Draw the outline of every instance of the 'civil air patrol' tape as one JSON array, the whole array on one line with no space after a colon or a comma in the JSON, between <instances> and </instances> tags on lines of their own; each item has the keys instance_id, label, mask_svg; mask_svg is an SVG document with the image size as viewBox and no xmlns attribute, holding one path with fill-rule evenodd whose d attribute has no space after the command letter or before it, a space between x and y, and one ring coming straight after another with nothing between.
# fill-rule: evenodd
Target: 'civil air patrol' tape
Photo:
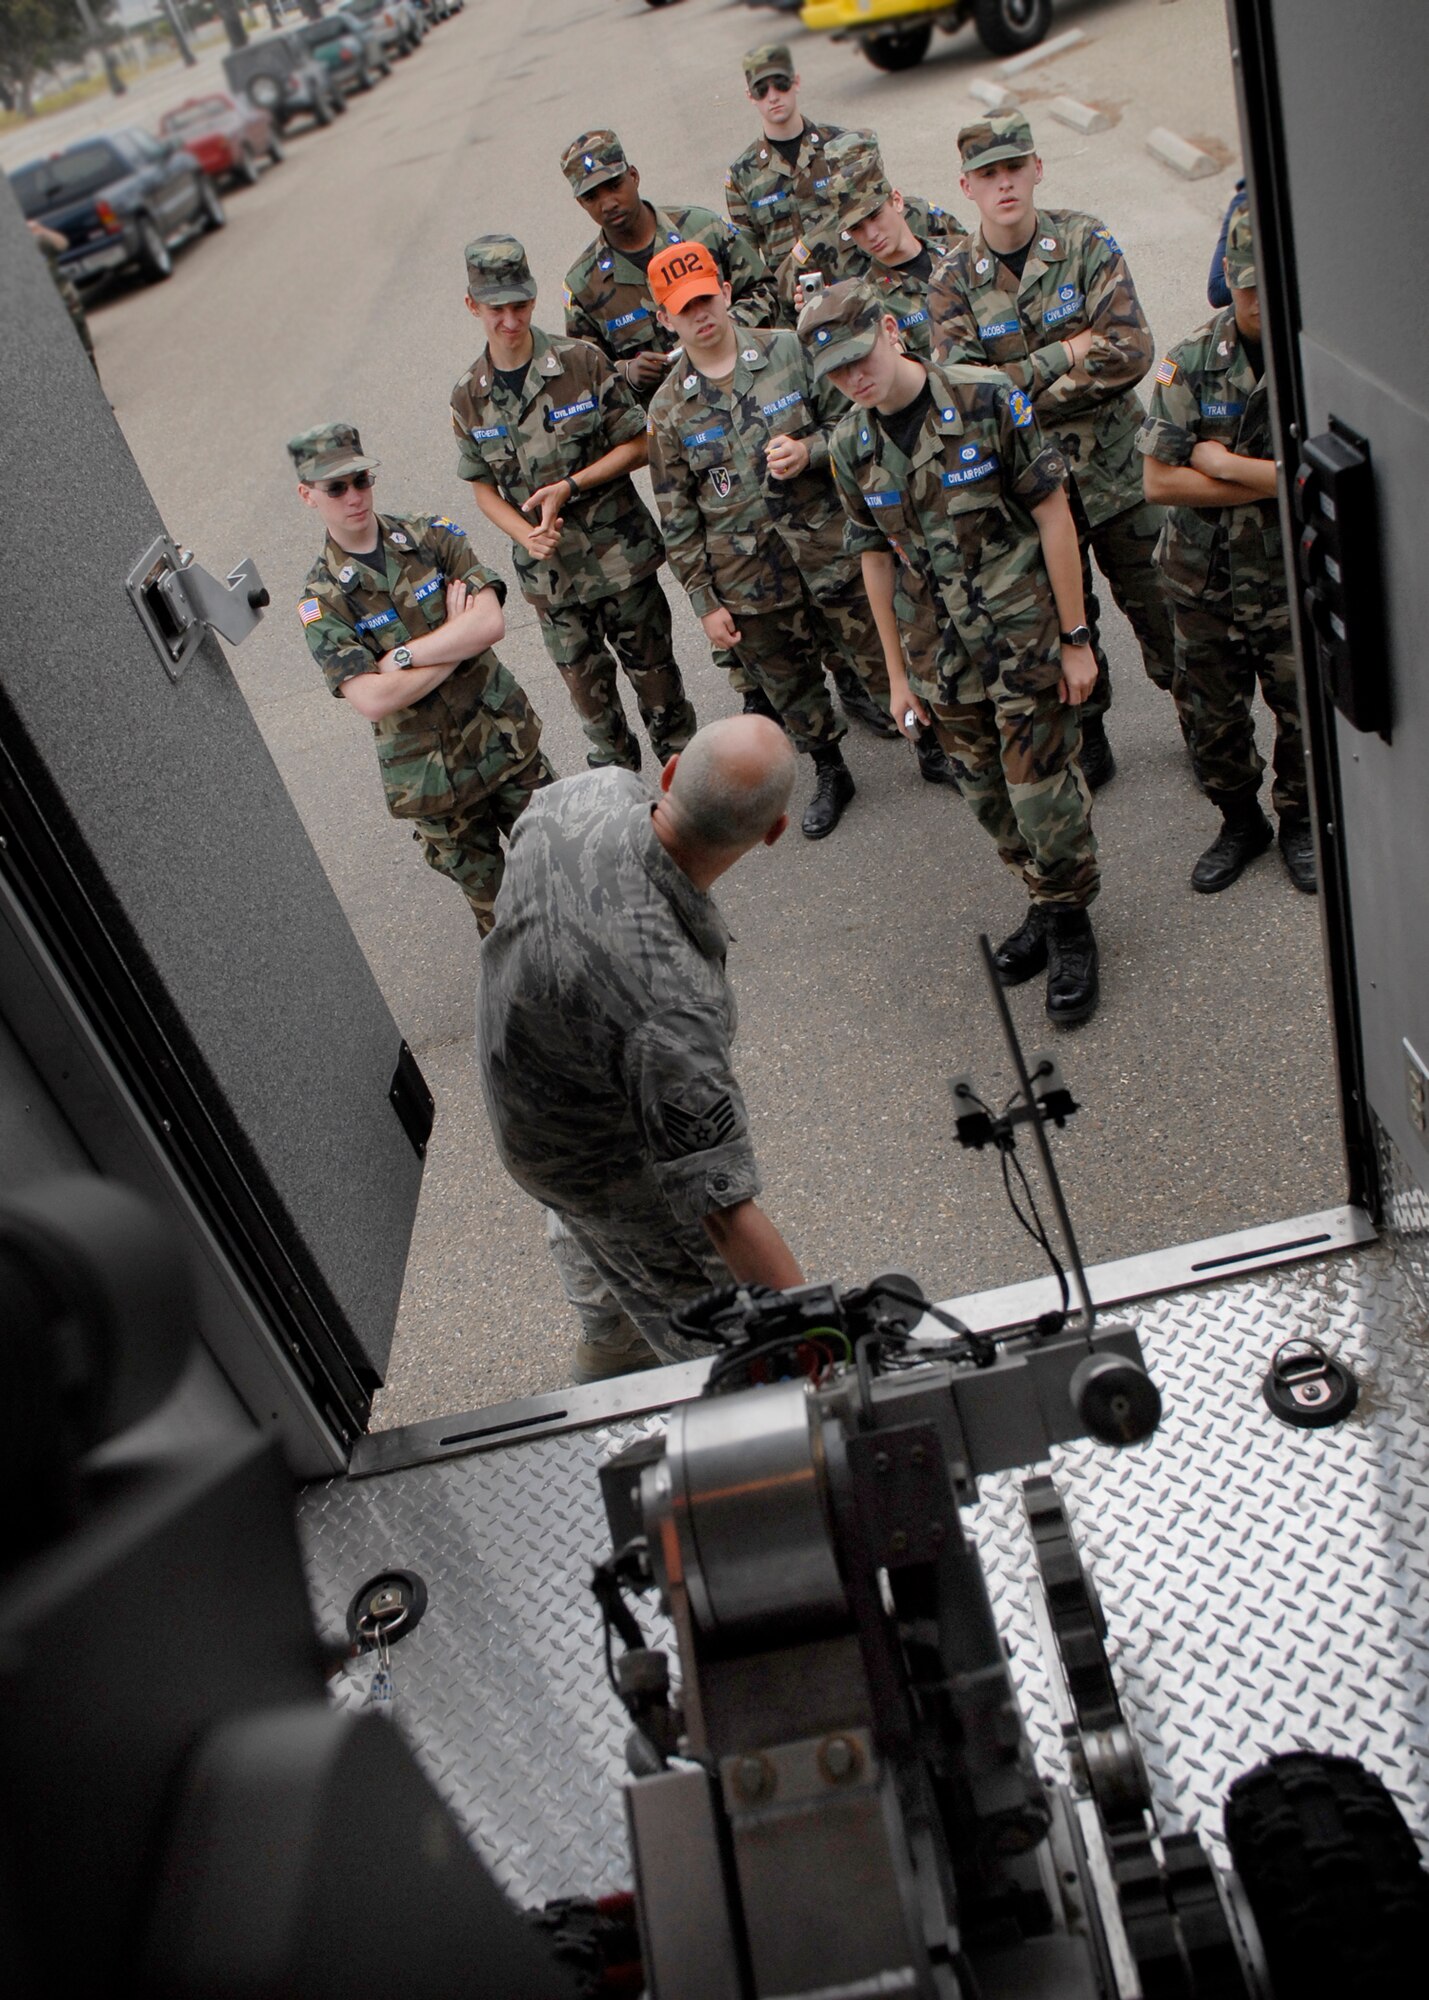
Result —
<instances>
[{"instance_id":1,"label":"'civil air patrol' tape","mask_svg":"<svg viewBox=\"0 0 1429 2000\"><path fill-rule=\"evenodd\" d=\"M587 397L572 404L553 409L551 415L553 422L559 422L594 411L597 405L593 397Z\"/></svg>"},{"instance_id":2,"label":"'civil air patrol' tape","mask_svg":"<svg viewBox=\"0 0 1429 2000\"><path fill-rule=\"evenodd\" d=\"M472 428L469 434L473 440L479 442L505 437L509 435L508 427L504 425Z\"/></svg>"},{"instance_id":3,"label":"'civil air patrol' tape","mask_svg":"<svg viewBox=\"0 0 1429 2000\"><path fill-rule=\"evenodd\" d=\"M619 316L605 320L607 331L615 332L636 322L650 317L648 308L641 306Z\"/></svg>"},{"instance_id":4,"label":"'civil air patrol' tape","mask_svg":"<svg viewBox=\"0 0 1429 2000\"><path fill-rule=\"evenodd\" d=\"M725 435L726 427L722 424L711 426L697 432L685 435L681 440L685 448L692 448L716 441Z\"/></svg>"},{"instance_id":5,"label":"'civil air patrol' tape","mask_svg":"<svg viewBox=\"0 0 1429 2000\"><path fill-rule=\"evenodd\" d=\"M358 621L355 630L360 634L382 628L397 621L397 611L390 607L383 612L370 615Z\"/></svg>"},{"instance_id":6,"label":"'civil air patrol' tape","mask_svg":"<svg viewBox=\"0 0 1429 2000\"><path fill-rule=\"evenodd\" d=\"M761 406L761 413L767 417L775 415L803 401L802 392L794 391Z\"/></svg>"},{"instance_id":7,"label":"'civil air patrol' tape","mask_svg":"<svg viewBox=\"0 0 1429 2000\"><path fill-rule=\"evenodd\" d=\"M941 477L941 483L946 488L962 487L985 478L997 470L999 462L998 455L992 454L980 459L976 458L978 447L969 445L962 448L960 457L966 459L967 453L974 453L974 458L953 470L945 471Z\"/></svg>"},{"instance_id":8,"label":"'civil air patrol' tape","mask_svg":"<svg viewBox=\"0 0 1429 2000\"><path fill-rule=\"evenodd\" d=\"M998 338L1013 334L1020 330L1020 324L1016 317L979 325L977 331L980 338L984 340Z\"/></svg>"},{"instance_id":9,"label":"'civil air patrol' tape","mask_svg":"<svg viewBox=\"0 0 1429 2000\"><path fill-rule=\"evenodd\" d=\"M419 602L432 595L441 588L446 579L444 573L438 570L433 577L416 586L413 592L414 599Z\"/></svg>"},{"instance_id":10,"label":"'civil air patrol' tape","mask_svg":"<svg viewBox=\"0 0 1429 2000\"><path fill-rule=\"evenodd\" d=\"M1084 304L1084 296L1071 285L1064 285L1059 290L1059 304L1048 309L1043 316L1044 325L1052 325L1062 322L1075 314Z\"/></svg>"}]
</instances>

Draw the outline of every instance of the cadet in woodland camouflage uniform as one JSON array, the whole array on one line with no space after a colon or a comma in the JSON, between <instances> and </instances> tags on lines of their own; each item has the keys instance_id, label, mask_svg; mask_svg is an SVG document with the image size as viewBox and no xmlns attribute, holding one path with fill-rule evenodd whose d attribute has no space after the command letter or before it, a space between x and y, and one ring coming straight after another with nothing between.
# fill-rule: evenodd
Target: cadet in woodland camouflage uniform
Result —
<instances>
[{"instance_id":1,"label":"cadet in woodland camouflage uniform","mask_svg":"<svg viewBox=\"0 0 1429 2000\"><path fill-rule=\"evenodd\" d=\"M692 240L704 243L732 288L735 318L748 325L771 324L778 314L772 279L753 243L732 225L700 206L656 207L641 197L639 172L627 162L622 144L612 131L585 132L569 145L562 158L562 170L586 213L599 225L600 235L571 267L566 278L566 332L597 344L646 405L665 373L675 338L657 323L646 277L651 257L670 244Z\"/></svg>"},{"instance_id":2,"label":"cadet in woodland camouflage uniform","mask_svg":"<svg viewBox=\"0 0 1429 2000\"><path fill-rule=\"evenodd\" d=\"M1137 474L1136 438L1144 412L1133 390L1155 358L1151 334L1120 247L1097 218L1071 211L1038 211L1034 193L1043 173L1028 124L1018 113L981 119L959 131L963 191L980 211L982 226L952 251L935 272L929 294L938 360L991 364L1005 371L1034 404L1040 427L1064 455L1072 473L1071 496L1082 542L1084 595L1099 667L1098 686L1083 716L1083 768L1094 788L1115 773L1103 718L1112 698L1087 552L1089 546L1139 641L1147 674L1158 687L1173 690L1174 657L1169 608L1151 557L1163 516L1145 501Z\"/></svg>"},{"instance_id":3,"label":"cadet in woodland camouflage uniform","mask_svg":"<svg viewBox=\"0 0 1429 2000\"><path fill-rule=\"evenodd\" d=\"M1195 864L1191 883L1203 893L1226 889L1273 838L1257 797L1264 763L1256 746L1251 703L1257 680L1275 719L1273 802L1279 817L1279 847L1293 884L1307 894L1317 889L1302 724L1291 636L1250 216L1243 206L1232 217L1224 261L1232 303L1196 334L1170 351L1156 371L1151 408L1140 437L1147 495L1169 507L1156 556L1173 601L1178 674L1194 718L1194 750L1198 779L1224 819L1220 834Z\"/></svg>"},{"instance_id":4,"label":"cadet in woodland camouflage uniform","mask_svg":"<svg viewBox=\"0 0 1429 2000\"><path fill-rule=\"evenodd\" d=\"M799 80L788 45L774 43L749 50L742 59L748 95L759 111L763 135L744 150L726 174L726 204L731 222L753 241L769 270L774 271L802 236L819 234L836 224L836 215L828 199L825 147L843 128L831 123L811 124L799 110Z\"/></svg>"},{"instance_id":5,"label":"cadet in woodland camouflage uniform","mask_svg":"<svg viewBox=\"0 0 1429 2000\"><path fill-rule=\"evenodd\" d=\"M730 648L767 696L799 748L812 756L817 772L816 790L801 823L806 838L821 838L833 830L856 789L838 746L844 727L833 711L819 662L833 635L886 709L889 700L878 639L855 564L844 553L839 503L829 480L827 428L841 411L840 399L813 379L795 335L783 329L745 330L729 320L728 289L703 245L676 245L652 260L649 277L663 319L684 345L684 362L658 390L650 409L650 467L672 569L688 592L713 646Z\"/></svg>"},{"instance_id":6,"label":"cadet in woodland camouflage uniform","mask_svg":"<svg viewBox=\"0 0 1429 2000\"><path fill-rule=\"evenodd\" d=\"M932 718L973 810L1008 864L1021 874L1031 899L1028 916L996 951L999 976L1010 986L1048 968L1046 1012L1057 1023L1085 1020L1097 1004L1097 951L1087 911L1100 883L1088 792L1077 762L1079 707L1097 673L1084 618L1077 537L1065 491L1066 461L1038 429L1029 398L1001 373L983 367L924 365L902 351L896 322L871 286L851 281L815 298L802 312L798 334L818 375L830 378L855 406L834 430L831 451L835 481L848 516L847 545L861 556L867 592L882 636L894 702L908 733Z\"/></svg>"},{"instance_id":7,"label":"cadet in woodland camouflage uniform","mask_svg":"<svg viewBox=\"0 0 1429 2000\"><path fill-rule=\"evenodd\" d=\"M629 478L646 460L645 420L632 392L591 343L551 337L531 325L536 289L522 244L508 235L487 235L466 246L467 307L487 332L487 352L457 383L451 401L460 476L470 481L480 510L515 544L514 560L523 595L536 612L544 644L564 680L591 746L587 762L640 768L640 747L623 713L616 683L616 660L628 675L659 764L686 745L697 724L674 659L670 612L656 573L664 558L659 531Z\"/></svg>"},{"instance_id":8,"label":"cadet in woodland camouflage uniform","mask_svg":"<svg viewBox=\"0 0 1429 2000\"><path fill-rule=\"evenodd\" d=\"M492 648L503 632L504 582L475 558L459 525L441 516L377 515L371 494L376 460L363 455L358 430L342 423L317 427L290 440L287 448L299 478L298 496L318 513L328 533L323 552L309 572L298 614L307 643L333 694L344 698L372 725L389 812L410 824L430 866L455 879L467 897L483 935L489 928L503 867L501 843L535 790L555 776L539 749L540 719Z\"/></svg>"},{"instance_id":9,"label":"cadet in woodland camouflage uniform","mask_svg":"<svg viewBox=\"0 0 1429 2000\"><path fill-rule=\"evenodd\" d=\"M780 1288L802 1281L796 1260L756 1202L760 1181L731 1050L737 1015L724 968L730 937L709 889L744 854L775 843L785 829L795 759L781 730L764 718L737 717L707 725L663 772L658 798L630 773L608 769L565 780L540 794L515 830L494 931L483 948L476 1039L483 1090L499 1153L510 1174L548 1209L548 1238L565 1294L583 1322L573 1374L586 1382L702 1352L669 1327L669 1309L733 1278Z\"/></svg>"},{"instance_id":10,"label":"cadet in woodland camouflage uniform","mask_svg":"<svg viewBox=\"0 0 1429 2000\"><path fill-rule=\"evenodd\" d=\"M933 357L928 291L935 265L966 229L954 216L915 197L906 199L888 180L878 148L861 133L847 134L828 150L840 222L866 263L863 277L879 296L884 310L894 314L906 352L925 362Z\"/></svg>"}]
</instances>

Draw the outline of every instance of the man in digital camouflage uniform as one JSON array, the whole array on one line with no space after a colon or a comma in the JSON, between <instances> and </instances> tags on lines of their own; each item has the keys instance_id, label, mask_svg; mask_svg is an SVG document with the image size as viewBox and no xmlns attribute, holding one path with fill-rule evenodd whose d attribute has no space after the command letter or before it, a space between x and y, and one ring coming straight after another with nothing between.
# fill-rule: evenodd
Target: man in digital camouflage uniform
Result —
<instances>
[{"instance_id":1,"label":"man in digital camouflage uniform","mask_svg":"<svg viewBox=\"0 0 1429 2000\"><path fill-rule=\"evenodd\" d=\"M1082 718L1083 770L1094 789L1115 773L1104 721L1111 690L1091 582L1090 549L1136 635L1148 676L1160 688L1173 692L1174 654L1169 607L1151 556L1164 518L1145 498L1138 475L1136 440L1144 412L1134 390L1155 359L1152 337L1122 251L1102 222L1084 213L1038 209L1035 196L1043 168L1024 117L1015 113L986 117L959 131L963 191L980 212L981 226L941 262L929 287L936 357L941 361L990 364L1003 370L1033 403L1041 429L1067 460L1083 558L1083 588L1098 666L1098 684ZM1184 734L1189 718L1177 708Z\"/></svg>"},{"instance_id":2,"label":"man in digital camouflage uniform","mask_svg":"<svg viewBox=\"0 0 1429 2000\"><path fill-rule=\"evenodd\" d=\"M600 347L645 406L664 377L675 338L657 323L646 275L651 258L670 244L685 241L703 242L731 287L735 318L745 325L771 324L778 314L772 278L751 239L708 209L696 206L657 207L641 197L639 171L628 164L620 139L607 129L580 134L563 153L561 167L579 202L601 232L566 274L566 332Z\"/></svg>"},{"instance_id":3,"label":"man in digital camouflage uniform","mask_svg":"<svg viewBox=\"0 0 1429 2000\"><path fill-rule=\"evenodd\" d=\"M731 1058L737 1013L724 968L731 939L709 890L728 869L784 832L795 758L783 733L765 718L737 717L707 725L662 773L658 797L631 773L611 768L564 780L540 794L515 830L494 930L483 948L476 1045L484 1095L501 1159L518 1184L548 1208L548 1239L563 1289L582 1324L573 1373L582 1383L703 1352L669 1326L670 1309L732 1279L780 1288L801 1282L800 1267L755 1198L761 1190L746 1110Z\"/></svg>"},{"instance_id":4,"label":"man in digital camouflage uniform","mask_svg":"<svg viewBox=\"0 0 1429 2000\"><path fill-rule=\"evenodd\" d=\"M831 123L810 124L799 109L799 81L788 44L762 45L745 53L743 66L748 94L759 113L763 136L749 145L732 164L726 177L726 204L731 222L752 240L770 271L774 271L804 235L819 235L837 222L828 198L825 148L843 128Z\"/></svg>"},{"instance_id":5,"label":"man in digital camouflage uniform","mask_svg":"<svg viewBox=\"0 0 1429 2000\"><path fill-rule=\"evenodd\" d=\"M1193 710L1195 767L1203 789L1222 814L1222 831L1194 865L1192 887L1207 894L1226 889L1273 838L1258 797L1264 763L1256 744L1251 704L1257 682L1275 718L1272 797L1279 821L1279 847L1294 887L1311 894L1317 889L1301 714L1291 636L1250 214L1244 205L1231 216L1224 263L1232 304L1168 354L1156 370L1150 411L1140 437L1146 492L1169 509L1156 555L1173 601L1177 665L1183 696Z\"/></svg>"},{"instance_id":6,"label":"man in digital camouflage uniform","mask_svg":"<svg viewBox=\"0 0 1429 2000\"><path fill-rule=\"evenodd\" d=\"M508 235L486 235L466 246L467 305L486 333L486 352L458 382L450 400L460 476L468 480L483 515L512 540L518 580L591 744L587 762L640 768L640 747L622 711L616 680L617 661L628 677L659 764L686 745L697 724L674 659L670 611L656 574L665 556L658 529L629 476L646 461L645 419L633 393L591 343L548 335L531 323L537 291L522 244Z\"/></svg>"},{"instance_id":7,"label":"man in digital camouflage uniform","mask_svg":"<svg viewBox=\"0 0 1429 2000\"><path fill-rule=\"evenodd\" d=\"M308 574L297 612L307 643L333 694L346 699L373 727L382 780L390 814L409 823L428 863L461 886L484 935L504 868L501 843L534 792L554 776L539 747L540 719L493 649L504 629L502 579L474 557L463 529L443 516L377 514L373 499L373 474L379 462L364 455L356 428L337 422L291 438L287 448L297 473L299 498L318 513L327 532L323 552Z\"/></svg>"},{"instance_id":8,"label":"man in digital camouflage uniform","mask_svg":"<svg viewBox=\"0 0 1429 2000\"><path fill-rule=\"evenodd\" d=\"M805 837L822 838L833 830L856 789L838 744L845 728L833 710L820 663L827 648L837 645L885 711L889 698L878 638L856 564L844 552L840 506L828 474L828 430L843 410L842 399L812 376L796 336L785 329L746 329L730 319L728 287L702 244L674 245L651 262L651 281L663 320L684 346L683 363L658 390L650 408L650 469L672 569L686 590L713 646L732 649L743 668L756 680L796 744L816 765L816 789L801 822Z\"/></svg>"},{"instance_id":9,"label":"man in digital camouflage uniform","mask_svg":"<svg viewBox=\"0 0 1429 2000\"><path fill-rule=\"evenodd\" d=\"M1061 1025L1088 1018L1098 997L1097 949L1087 912L1100 884L1089 797L1077 759L1079 709L1097 672L1084 617L1079 553L1061 453L1040 434L1029 398L998 371L955 364L925 366L903 351L896 322L872 287L855 280L816 297L801 314L799 334L818 376L830 378L855 406L834 430L831 451L835 481L848 516L847 543L861 558L867 592L882 637L894 704L908 733L933 720L972 810L1030 894L1028 916L995 953L1002 983L1019 984L1047 967L1047 1015Z\"/></svg>"},{"instance_id":10,"label":"man in digital camouflage uniform","mask_svg":"<svg viewBox=\"0 0 1429 2000\"><path fill-rule=\"evenodd\" d=\"M924 363L932 359L932 334L928 295L934 267L966 229L956 217L918 197L907 197L891 186L877 145L860 133L847 134L828 150L840 222L866 263L862 275L896 319L905 350Z\"/></svg>"}]
</instances>

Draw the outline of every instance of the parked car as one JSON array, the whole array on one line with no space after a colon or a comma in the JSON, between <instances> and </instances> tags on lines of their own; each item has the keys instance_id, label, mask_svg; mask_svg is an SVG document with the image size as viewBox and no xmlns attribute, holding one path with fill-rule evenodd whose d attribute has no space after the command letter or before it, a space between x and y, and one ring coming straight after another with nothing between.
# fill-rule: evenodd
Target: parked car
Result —
<instances>
[{"instance_id":1,"label":"parked car","mask_svg":"<svg viewBox=\"0 0 1429 2000\"><path fill-rule=\"evenodd\" d=\"M402 55L409 54L425 36L426 24L413 0L345 0L344 12L378 29L382 36L384 49L389 54Z\"/></svg>"},{"instance_id":2,"label":"parked car","mask_svg":"<svg viewBox=\"0 0 1429 2000\"><path fill-rule=\"evenodd\" d=\"M970 19L985 47L994 55L1009 56L1029 48L1044 39L1052 18L1052 0L802 0L801 17L806 28L830 33L833 40L856 40L873 66L888 71L904 70L919 64L928 52L935 26L945 33L955 33Z\"/></svg>"},{"instance_id":3,"label":"parked car","mask_svg":"<svg viewBox=\"0 0 1429 2000\"><path fill-rule=\"evenodd\" d=\"M329 125L336 114L346 109L346 97L329 81L326 69L305 46L296 31L286 30L260 38L224 56L223 70L230 89L236 94L244 94L272 115L281 130L285 132L294 119L307 115L318 125Z\"/></svg>"},{"instance_id":4,"label":"parked car","mask_svg":"<svg viewBox=\"0 0 1429 2000\"><path fill-rule=\"evenodd\" d=\"M428 26L447 19L461 10L466 0L413 0Z\"/></svg>"},{"instance_id":5,"label":"parked car","mask_svg":"<svg viewBox=\"0 0 1429 2000\"><path fill-rule=\"evenodd\" d=\"M390 74L390 65L385 55L375 52L359 21L334 14L315 22L306 23L296 30L301 42L323 67L334 93L340 96L359 90L371 90L379 74Z\"/></svg>"},{"instance_id":6,"label":"parked car","mask_svg":"<svg viewBox=\"0 0 1429 2000\"><path fill-rule=\"evenodd\" d=\"M173 271L172 250L191 237L223 226L227 216L214 183L185 148L132 127L75 143L61 152L18 168L10 177L25 216L65 236L70 247L56 258L58 273L82 285L132 265L150 280L167 279Z\"/></svg>"},{"instance_id":7,"label":"parked car","mask_svg":"<svg viewBox=\"0 0 1429 2000\"><path fill-rule=\"evenodd\" d=\"M277 165L285 156L273 116L263 108L220 91L189 98L169 111L159 120L158 137L184 146L214 183L229 178L251 185L257 182L262 157Z\"/></svg>"}]
</instances>

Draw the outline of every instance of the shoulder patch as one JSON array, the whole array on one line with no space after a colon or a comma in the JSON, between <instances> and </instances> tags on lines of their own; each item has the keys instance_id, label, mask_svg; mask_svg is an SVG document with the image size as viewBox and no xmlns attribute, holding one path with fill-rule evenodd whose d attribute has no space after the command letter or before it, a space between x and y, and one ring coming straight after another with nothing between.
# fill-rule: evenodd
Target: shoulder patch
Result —
<instances>
[{"instance_id":1,"label":"shoulder patch","mask_svg":"<svg viewBox=\"0 0 1429 2000\"><path fill-rule=\"evenodd\" d=\"M1103 226L1099 226L1092 232L1095 238L1105 243L1114 254L1121 255L1121 250L1119 244L1111 233Z\"/></svg>"},{"instance_id":2,"label":"shoulder patch","mask_svg":"<svg viewBox=\"0 0 1429 2000\"><path fill-rule=\"evenodd\" d=\"M731 221L726 223L725 227L728 235L731 239L739 237L740 233L739 227Z\"/></svg>"},{"instance_id":3,"label":"shoulder patch","mask_svg":"<svg viewBox=\"0 0 1429 2000\"><path fill-rule=\"evenodd\" d=\"M443 529L465 538L466 530L457 522L447 517L432 517L432 525L437 528Z\"/></svg>"},{"instance_id":4,"label":"shoulder patch","mask_svg":"<svg viewBox=\"0 0 1429 2000\"><path fill-rule=\"evenodd\" d=\"M321 619L323 614L321 605L317 597L310 597L300 602L298 611L301 623L306 626Z\"/></svg>"},{"instance_id":5,"label":"shoulder patch","mask_svg":"<svg viewBox=\"0 0 1429 2000\"><path fill-rule=\"evenodd\" d=\"M724 180L724 185L728 188L734 186L735 180L733 169L726 173Z\"/></svg>"},{"instance_id":6,"label":"shoulder patch","mask_svg":"<svg viewBox=\"0 0 1429 2000\"><path fill-rule=\"evenodd\" d=\"M1178 367L1174 361L1168 357L1163 359L1156 370L1155 379L1159 384L1168 385L1174 382L1178 373Z\"/></svg>"},{"instance_id":7,"label":"shoulder patch","mask_svg":"<svg viewBox=\"0 0 1429 2000\"><path fill-rule=\"evenodd\" d=\"M1009 396L1009 408L1014 427L1025 428L1032 424L1034 415L1032 407L1025 393L1019 389L1013 389Z\"/></svg>"}]
</instances>

